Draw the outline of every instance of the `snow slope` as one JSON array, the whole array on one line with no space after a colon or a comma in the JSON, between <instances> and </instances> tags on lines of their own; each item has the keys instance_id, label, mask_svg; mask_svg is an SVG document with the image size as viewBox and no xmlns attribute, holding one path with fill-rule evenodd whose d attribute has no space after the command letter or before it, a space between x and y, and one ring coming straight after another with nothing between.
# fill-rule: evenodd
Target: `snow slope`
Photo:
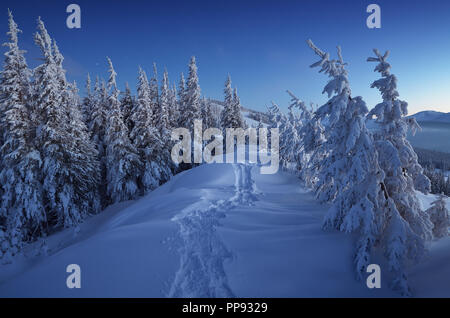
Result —
<instances>
[{"instance_id":1,"label":"snow slope","mask_svg":"<svg viewBox=\"0 0 450 318\"><path fill-rule=\"evenodd\" d=\"M369 290L364 283L355 280L352 270L353 237L335 232L326 232L321 229L321 221L327 207L318 204L295 176L282 172L272 175L261 175L255 165L229 164L211 164L198 167L175 176L171 181L136 202L123 203L87 220L77 232L66 230L47 238L48 256L38 256L19 259L13 264L0 266L0 297L258 297L394 297L399 296L387 288L389 276L380 257L374 258L382 267L382 289ZM411 284L417 296L450 296L450 238L432 244L430 254L422 264L411 269ZM81 289L67 289L66 284L66 266L73 263L81 266ZM427 205L431 198L424 196L423 200ZM30 247L29 255L35 249Z\"/></svg>"},{"instance_id":2,"label":"snow slope","mask_svg":"<svg viewBox=\"0 0 450 318\"><path fill-rule=\"evenodd\" d=\"M448 113L439 112L435 111L422 111L415 114L410 116L410 117L414 117L418 122L435 122L450 123L450 112Z\"/></svg>"}]
</instances>

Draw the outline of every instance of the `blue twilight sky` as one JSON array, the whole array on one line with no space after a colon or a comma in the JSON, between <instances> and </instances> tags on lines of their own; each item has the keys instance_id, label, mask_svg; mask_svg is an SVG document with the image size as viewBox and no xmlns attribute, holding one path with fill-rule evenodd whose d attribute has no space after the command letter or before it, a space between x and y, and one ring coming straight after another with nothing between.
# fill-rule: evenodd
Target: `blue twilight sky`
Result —
<instances>
[{"instance_id":1,"label":"blue twilight sky","mask_svg":"<svg viewBox=\"0 0 450 318\"><path fill-rule=\"evenodd\" d=\"M151 74L152 62L157 62L160 75L166 66L170 80L178 82L180 72L187 72L187 64L191 55L197 56L202 93L208 97L222 99L223 84L228 73L237 87L244 106L261 110L273 100L285 109L290 101L284 90L289 89L307 102L324 103L327 97L321 93L327 78L308 66L318 59L304 42L309 37L321 48L335 54L335 45L341 45L348 67L353 95L362 95L370 108L380 101L379 93L368 86L380 75L373 72L374 64L365 62L374 47L391 51L392 71L398 76L400 97L410 103L410 113L428 109L450 112L450 1L425 0L351 0L246 0L172 1L133 0L123 1L107 0L48 0L36 1L2 0L0 6L0 42L6 41L7 21L7 7L12 10L16 21L23 32L19 39L21 47L28 51L26 57L30 66L37 66L40 54L33 41L37 17L41 16L51 36L55 38L64 56L69 79L77 81L79 87L84 86L85 74L107 76L106 56L110 56L118 74L118 82L122 88L127 81L134 88L139 64ZM82 29L68 29L66 25L66 8L71 2L81 5ZM381 6L382 29L368 29L366 8L371 2Z\"/></svg>"}]
</instances>

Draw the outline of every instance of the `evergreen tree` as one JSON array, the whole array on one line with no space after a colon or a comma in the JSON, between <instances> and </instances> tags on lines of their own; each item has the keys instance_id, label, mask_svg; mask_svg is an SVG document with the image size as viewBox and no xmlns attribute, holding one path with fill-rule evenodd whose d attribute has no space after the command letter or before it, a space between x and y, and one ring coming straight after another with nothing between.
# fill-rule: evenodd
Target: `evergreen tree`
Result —
<instances>
[{"instance_id":1,"label":"evergreen tree","mask_svg":"<svg viewBox=\"0 0 450 318\"><path fill-rule=\"evenodd\" d=\"M338 60L330 60L329 55L316 47L312 42L308 41L309 45L321 59L311 67L321 66L321 70L331 78L323 91L334 97L318 110L318 115L328 120L327 140L323 146L327 152L319 170L317 193L321 194L325 193L325 198L333 203L324 221L324 227L358 234L357 248L355 255L356 273L361 277L370 261L371 252L374 246L378 244L382 246L390 267L396 277L392 283L392 287L404 294L410 294L405 269L407 259L417 259L423 253L423 242L420 236L416 235L397 207L396 199L389 191L390 182L395 182L384 172L387 167L385 160L386 149L380 149L373 140L366 127L364 118L368 110L361 97L351 97L351 92L340 48L338 47ZM396 158L390 150L389 156L391 160Z\"/></svg>"},{"instance_id":2,"label":"evergreen tree","mask_svg":"<svg viewBox=\"0 0 450 318\"><path fill-rule=\"evenodd\" d=\"M377 143L380 153L381 165L386 173L386 184L388 193L394 200L401 215L409 223L416 234L423 238L430 238L431 228L429 220L425 213L421 210L420 205L415 193L416 189L425 193L430 192L430 181L423 173L423 169L418 163L416 154L406 137L408 128L418 126L414 119L406 118L408 104L398 99L397 84L397 78L390 71L391 65L386 61L389 51L382 55L378 50L374 50L376 57L367 59L378 63L375 70L381 73L382 78L374 82L371 87L379 89L383 98L383 102L375 106L369 114L369 118L376 117L381 129L376 135Z\"/></svg>"},{"instance_id":3,"label":"evergreen tree","mask_svg":"<svg viewBox=\"0 0 450 318\"><path fill-rule=\"evenodd\" d=\"M344 62L343 62L340 49L338 46L338 60L329 60L329 54L322 51L313 44L309 39L308 44L315 53L320 57L319 61L311 65L311 67L321 67L320 71L328 75L330 79L322 92L327 94L330 100L316 111L316 115L322 120L327 119L328 123L325 137L327 141L322 148L326 155L323 159L319 168L318 175L318 179L314 189L318 199L323 202L330 202L334 201L336 197L345 187L343 176L347 173L346 166L341 162L346 160L347 154L345 150L345 134L347 131L346 123L344 115L349 102L351 93Z\"/></svg>"},{"instance_id":4,"label":"evergreen tree","mask_svg":"<svg viewBox=\"0 0 450 318\"><path fill-rule=\"evenodd\" d=\"M153 124L157 124L159 111L159 95L158 80L158 76L156 63L153 63L153 75L149 83L150 96L151 102L150 106L152 110L153 118Z\"/></svg>"},{"instance_id":5,"label":"evergreen tree","mask_svg":"<svg viewBox=\"0 0 450 318\"><path fill-rule=\"evenodd\" d=\"M222 129L231 128L235 128L237 127L237 123L235 122L234 113L233 92L231 84L232 84L230 75L229 74L225 83L224 94L224 106L221 117L221 123Z\"/></svg>"},{"instance_id":6,"label":"evergreen tree","mask_svg":"<svg viewBox=\"0 0 450 318\"><path fill-rule=\"evenodd\" d=\"M133 130L133 122L131 119L132 110L134 107L134 99L132 95L131 90L128 84L126 82L125 91L122 98L120 102L121 104L121 110L123 115L123 119L126 126L129 131Z\"/></svg>"},{"instance_id":7,"label":"evergreen tree","mask_svg":"<svg viewBox=\"0 0 450 318\"><path fill-rule=\"evenodd\" d=\"M92 114L94 107L95 102L91 87L91 79L89 74L88 72L85 86L86 92L86 96L83 98L82 109L83 120L88 128L90 126L92 119Z\"/></svg>"},{"instance_id":8,"label":"evergreen tree","mask_svg":"<svg viewBox=\"0 0 450 318\"><path fill-rule=\"evenodd\" d=\"M272 102L270 107L268 107L267 115L269 119L269 124L268 128L279 128L282 124L284 122L285 118L281 111L279 107L276 103Z\"/></svg>"},{"instance_id":9,"label":"evergreen tree","mask_svg":"<svg viewBox=\"0 0 450 318\"><path fill-rule=\"evenodd\" d=\"M100 203L98 189L100 173L96 150L89 137L88 129L83 120L81 108L81 104L76 83L70 84L67 81L63 64L64 58L54 40L53 43L53 54L55 59L62 98L62 106L65 110L69 124L68 129L70 144L66 145L69 152L68 165L66 172L71 182L73 193L71 199L82 219L92 212L99 212L100 208ZM78 223L68 224L75 225Z\"/></svg>"},{"instance_id":10,"label":"evergreen tree","mask_svg":"<svg viewBox=\"0 0 450 318\"><path fill-rule=\"evenodd\" d=\"M98 153L94 144L90 139L88 129L83 120L82 115L79 95L75 81L70 87L69 105L70 121L72 141L71 147L72 159L70 166L73 182L75 188L73 200L78 203L81 216L85 217L91 213L98 213L101 209L101 199L99 189L101 175L100 164L98 160Z\"/></svg>"},{"instance_id":11,"label":"evergreen tree","mask_svg":"<svg viewBox=\"0 0 450 318\"><path fill-rule=\"evenodd\" d=\"M234 88L233 93L233 110L235 121L236 127L245 129L246 128L246 124L243 118L241 110L242 108L240 101L240 99L237 92L237 88Z\"/></svg>"},{"instance_id":12,"label":"evergreen tree","mask_svg":"<svg viewBox=\"0 0 450 318\"><path fill-rule=\"evenodd\" d=\"M305 104L301 101L290 92L288 92L292 98L292 101L288 107L288 115L285 121L280 129L280 162L283 168L298 172L301 166L301 161L300 157L305 153L301 149L300 141L299 128L301 125L300 119L296 115L293 108L298 108L301 110L304 105Z\"/></svg>"},{"instance_id":13,"label":"evergreen tree","mask_svg":"<svg viewBox=\"0 0 450 318\"><path fill-rule=\"evenodd\" d=\"M289 107L289 122L295 122L295 128L298 140L291 145L296 149L292 150L296 153L292 158L297 160L297 168L300 172L301 177L309 187L313 187L313 183L318 171L319 163L323 158L320 145L322 144L324 140L323 133L324 131L322 126L314 115L312 111L308 109L305 103L288 90L287 92L291 98L291 103ZM299 113L299 116L294 116L294 109L298 109Z\"/></svg>"},{"instance_id":14,"label":"evergreen tree","mask_svg":"<svg viewBox=\"0 0 450 318\"><path fill-rule=\"evenodd\" d=\"M135 199L139 193L138 192L137 178L141 165L136 149L131 143L129 138L128 130L124 122L120 107L120 103L118 99L119 93L116 83L116 74L111 61L108 57L109 71L108 90L111 92L108 99L109 103L109 107L106 134L106 168L107 192L110 203L115 203L123 201Z\"/></svg>"},{"instance_id":15,"label":"evergreen tree","mask_svg":"<svg viewBox=\"0 0 450 318\"><path fill-rule=\"evenodd\" d=\"M178 124L180 115L179 104L177 100L177 94L176 85L174 84L172 89L170 90L169 95L169 123L172 128L174 128L178 127Z\"/></svg>"},{"instance_id":16,"label":"evergreen tree","mask_svg":"<svg viewBox=\"0 0 450 318\"><path fill-rule=\"evenodd\" d=\"M36 120L39 124L36 129L36 147L41 152L42 165L41 174L44 193L44 203L48 215L47 219L51 225L68 227L78 224L82 218L78 204L75 200L75 193L78 189L74 189L74 180L76 176L72 175L70 167L74 159L71 146L73 142L69 118L68 98L69 94L64 83L64 72L61 66L62 58L55 43L52 47L52 42L43 22L38 18L38 31L35 35L35 42L40 48L43 55L43 63L34 70L34 88L35 94L34 105L37 116Z\"/></svg>"},{"instance_id":17,"label":"evergreen tree","mask_svg":"<svg viewBox=\"0 0 450 318\"><path fill-rule=\"evenodd\" d=\"M153 125L152 118L151 99L149 85L145 72L140 67L139 72L137 92L137 100L133 111L132 118L135 124L130 136L134 141L134 145L138 152L142 164L139 171L138 178L142 195L154 189L161 184L169 179L171 174L168 164L171 160L169 155L164 146L158 129Z\"/></svg>"},{"instance_id":18,"label":"evergreen tree","mask_svg":"<svg viewBox=\"0 0 450 318\"><path fill-rule=\"evenodd\" d=\"M161 93L159 99L159 105L158 110L155 117L156 119L156 125L160 132L161 136L167 136L170 126L169 121L170 95L168 74L166 69L163 74L163 77L161 85Z\"/></svg>"},{"instance_id":19,"label":"evergreen tree","mask_svg":"<svg viewBox=\"0 0 450 318\"><path fill-rule=\"evenodd\" d=\"M4 44L9 49L5 54L4 68L1 73L0 86L0 103L2 110L0 117L0 124L3 142L0 151L0 156L2 163L0 167L1 196L0 203L0 258L5 262L10 262L12 256L18 253L24 241L33 239L44 231L43 226L46 221L46 217L42 199L42 189L39 178L39 171L41 164L40 154L33 145L33 137L30 116L30 77L31 73L24 58L25 51L21 50L18 45L18 35L21 31L13 19L12 13L8 10L9 18L9 32L7 32L10 41Z\"/></svg>"},{"instance_id":20,"label":"evergreen tree","mask_svg":"<svg viewBox=\"0 0 450 318\"><path fill-rule=\"evenodd\" d=\"M105 82L103 80L100 84L100 79L97 77L95 85L91 119L88 129L92 143L95 148L97 155L97 160L99 163L99 192L101 200L101 206L105 208L107 204L106 183L106 145L105 141L106 137L107 115L108 109L108 96Z\"/></svg>"},{"instance_id":21,"label":"evergreen tree","mask_svg":"<svg viewBox=\"0 0 450 318\"><path fill-rule=\"evenodd\" d=\"M215 125L215 119L214 119L211 107L211 102L205 98L203 97L201 100L201 109L202 117L203 129L213 128L217 127Z\"/></svg>"},{"instance_id":22,"label":"evergreen tree","mask_svg":"<svg viewBox=\"0 0 450 318\"><path fill-rule=\"evenodd\" d=\"M184 75L185 74L181 73L180 77L178 93L178 104L179 114L178 123L178 127L184 127L184 123L183 122L184 118L182 115L186 107L186 84L185 80Z\"/></svg>"},{"instance_id":23,"label":"evergreen tree","mask_svg":"<svg viewBox=\"0 0 450 318\"><path fill-rule=\"evenodd\" d=\"M201 93L199 84L198 79L196 61L195 57L192 57L190 61L189 68L189 74L186 88L185 93L184 107L181 113L181 126L189 129L193 129L195 119L200 119L201 115L200 102L200 97Z\"/></svg>"},{"instance_id":24,"label":"evergreen tree","mask_svg":"<svg viewBox=\"0 0 450 318\"><path fill-rule=\"evenodd\" d=\"M446 201L447 197L443 194L439 194L437 199L431 204L432 206L426 211L430 216L430 218L434 226L433 229L433 233L434 237L439 238L445 237L449 235L450 219L450 215L448 210L446 206Z\"/></svg>"},{"instance_id":25,"label":"evergreen tree","mask_svg":"<svg viewBox=\"0 0 450 318\"><path fill-rule=\"evenodd\" d=\"M398 99L397 84L397 78L390 73L391 66L386 60L390 52L381 55L378 50L374 50L376 57L371 57L367 60L378 63L375 70L381 73L382 78L373 82L371 87L379 89L384 101L375 106L369 114L370 119L375 116L380 127L379 131L375 136L380 166L385 172L384 186L387 194L394 203L389 216L387 235L385 239L387 255L391 268L399 273L392 287L408 294L406 276L402 270L407 258L418 260L423 254L425 249L424 241L432 237L432 224L428 214L423 211L415 192L416 189L427 193L430 188L430 181L422 174L423 170L417 161L417 156L406 138L408 127L417 127L415 120L406 119L407 111L407 103Z\"/></svg>"}]
</instances>

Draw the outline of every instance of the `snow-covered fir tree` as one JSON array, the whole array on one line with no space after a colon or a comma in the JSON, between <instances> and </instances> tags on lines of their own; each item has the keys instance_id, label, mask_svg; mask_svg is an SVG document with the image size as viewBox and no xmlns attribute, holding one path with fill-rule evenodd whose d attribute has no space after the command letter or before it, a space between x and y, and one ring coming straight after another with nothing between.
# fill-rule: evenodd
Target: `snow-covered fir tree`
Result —
<instances>
[{"instance_id":1,"label":"snow-covered fir tree","mask_svg":"<svg viewBox=\"0 0 450 318\"><path fill-rule=\"evenodd\" d=\"M194 119L201 119L200 98L201 94L197 72L196 60L194 56L190 59L189 68L189 73L187 81L185 90L183 94L184 96L183 108L181 109L181 113L180 118L181 126L189 129L193 129L194 125Z\"/></svg>"},{"instance_id":2,"label":"snow-covered fir tree","mask_svg":"<svg viewBox=\"0 0 450 318\"><path fill-rule=\"evenodd\" d=\"M232 99L233 105L233 111L237 127L246 129L246 124L243 118L242 113L242 108L241 104L240 99L237 92L237 88L234 88L233 93L233 101Z\"/></svg>"},{"instance_id":3,"label":"snow-covered fir tree","mask_svg":"<svg viewBox=\"0 0 450 318\"><path fill-rule=\"evenodd\" d=\"M365 126L365 116L368 110L361 97L352 97L345 67L339 46L338 50L338 60L330 60L329 55L316 47L312 42L308 41L309 45L321 59L311 67L321 66L321 70L331 78L324 91L334 95L328 103L318 109L317 113L328 121L327 139L323 146L328 154L321 163L317 193L321 194L325 193L325 197L332 205L324 221L324 227L358 234L357 248L355 256L356 273L361 277L370 261L371 252L374 246L381 245L395 278L392 283L392 287L406 295L410 293L405 270L407 259L417 260L423 252L423 239L411 229L409 223L403 218L396 205L395 197L388 190L389 182L398 182L388 176L383 169L388 168L385 163L384 153L379 153L379 148ZM390 159L396 160L390 151Z\"/></svg>"},{"instance_id":4,"label":"snow-covered fir tree","mask_svg":"<svg viewBox=\"0 0 450 318\"><path fill-rule=\"evenodd\" d=\"M152 110L153 118L153 123L156 124L157 122L158 115L159 111L159 92L158 75L156 63L153 63L153 76L150 78L149 85L151 104L150 106Z\"/></svg>"},{"instance_id":5,"label":"snow-covered fir tree","mask_svg":"<svg viewBox=\"0 0 450 318\"><path fill-rule=\"evenodd\" d=\"M185 80L184 75L185 74L181 73L178 88L178 105L179 113L178 122L178 126L176 127L182 127L183 123L182 122L183 118L182 113L184 111L186 103L186 84Z\"/></svg>"},{"instance_id":6,"label":"snow-covered fir tree","mask_svg":"<svg viewBox=\"0 0 450 318\"><path fill-rule=\"evenodd\" d=\"M338 46L338 60L330 59L329 54L322 51L313 44L309 39L308 44L315 53L320 57L319 61L311 65L311 67L321 67L319 71L331 77L323 91L331 99L317 110L316 114L320 120L327 120L326 141L322 148L326 155L319 167L317 184L315 190L317 198L323 202L332 202L336 198L337 194L346 187L342 182L346 173L345 166L340 162L348 156L342 143L345 142L346 122L343 122L345 112L350 99L351 92L344 63L342 59L340 48Z\"/></svg>"},{"instance_id":7,"label":"snow-covered fir tree","mask_svg":"<svg viewBox=\"0 0 450 318\"><path fill-rule=\"evenodd\" d=\"M169 164L171 161L169 153L165 147L165 143L161 140L161 136L158 129L153 125L150 92L148 79L144 71L140 67L139 72L137 92L137 100L133 110L132 119L135 124L131 133L131 137L138 152L142 164L139 169L138 178L141 193L144 194L154 189L161 184L169 179L171 175Z\"/></svg>"},{"instance_id":8,"label":"snow-covered fir tree","mask_svg":"<svg viewBox=\"0 0 450 318\"><path fill-rule=\"evenodd\" d=\"M124 91L122 99L120 100L122 113L124 122L127 127L128 130L131 131L133 127L133 122L131 119L132 110L134 107L134 99L132 95L131 90L127 82L125 86L125 91Z\"/></svg>"},{"instance_id":9,"label":"snow-covered fir tree","mask_svg":"<svg viewBox=\"0 0 450 318\"><path fill-rule=\"evenodd\" d=\"M211 107L211 103L210 100L209 100L204 97L201 100L201 109L202 117L203 129L213 128L217 127L215 121L215 117L214 119Z\"/></svg>"},{"instance_id":10,"label":"snow-covered fir tree","mask_svg":"<svg viewBox=\"0 0 450 318\"><path fill-rule=\"evenodd\" d=\"M369 118L376 117L379 128L375 136L380 164L386 175L384 182L388 195L395 202L396 212L399 217L398 223L404 228L400 231L392 231L391 236L387 241L395 241L403 246L394 246L389 254L391 266L396 267L401 267L406 257L418 259L424 252L424 241L432 237L432 224L428 214L423 211L415 192L417 190L427 193L430 189L430 180L422 174L423 170L417 161L417 156L406 138L409 126L417 127L415 120L406 118L407 112L407 103L398 99L397 78L390 73L391 65L387 62L388 52L383 55L375 48L374 52L376 57L369 57L368 61L378 63L374 71L381 72L382 78L373 82L371 87L379 89L384 101L374 107L369 114ZM406 283L406 279L399 279L396 287L404 290ZM415 248L410 248L413 243ZM412 250L415 255L410 255Z\"/></svg>"},{"instance_id":11,"label":"snow-covered fir tree","mask_svg":"<svg viewBox=\"0 0 450 318\"><path fill-rule=\"evenodd\" d=\"M12 14L8 9L9 19L9 42L3 44L9 49L5 54L4 68L1 73L0 86L0 103L1 107L0 124L3 142L0 148L0 191L1 195L0 202L0 259L4 262L10 262L12 257L19 252L24 241L33 240L44 232L43 226L46 222L46 216L42 198L42 188L40 182L40 172L41 162L40 155L33 145L32 124L30 118L30 77L31 73L24 57L25 51L19 49L18 38L19 29L13 18Z\"/></svg>"},{"instance_id":12,"label":"snow-covered fir tree","mask_svg":"<svg viewBox=\"0 0 450 318\"><path fill-rule=\"evenodd\" d=\"M89 72L87 75L85 87L86 91L86 95L83 99L82 106L82 111L83 119L87 127L90 127L90 124L92 120L92 113L94 106L95 102L94 99L94 95L92 91L92 85L91 80Z\"/></svg>"},{"instance_id":13,"label":"snow-covered fir tree","mask_svg":"<svg viewBox=\"0 0 450 318\"><path fill-rule=\"evenodd\" d=\"M279 146L280 152L280 162L283 168L290 170L294 172L298 172L301 166L300 162L301 162L300 156L304 154L304 151L301 151L300 139L299 132L299 127L302 125L298 117L294 112L294 108L302 109L304 103L297 98L291 93L288 91L292 98L292 101L288 107L288 115L285 121L281 124L280 129L280 142Z\"/></svg>"},{"instance_id":14,"label":"snow-covered fir tree","mask_svg":"<svg viewBox=\"0 0 450 318\"><path fill-rule=\"evenodd\" d=\"M445 237L449 235L450 219L450 215L446 205L446 200L449 198L443 194L439 194L437 199L431 203L431 207L426 211L429 215L434 227L433 228L433 233L434 237L439 238Z\"/></svg>"},{"instance_id":15,"label":"snow-covered fir tree","mask_svg":"<svg viewBox=\"0 0 450 318\"><path fill-rule=\"evenodd\" d=\"M72 142L71 147L72 159L70 167L72 171L74 185L76 190L74 194L74 199L78 204L80 208L80 212L83 218L87 216L91 213L98 213L101 209L101 199L99 190L99 186L101 181L101 175L100 164L98 158L98 153L94 144L90 139L89 131L83 120L78 90L75 82L69 86L70 91L69 100L69 108Z\"/></svg>"},{"instance_id":16,"label":"snow-covered fir tree","mask_svg":"<svg viewBox=\"0 0 450 318\"><path fill-rule=\"evenodd\" d=\"M239 128L238 123L235 117L233 94L232 84L230 75L228 75L225 83L224 92L224 106L221 117L221 123L222 129L231 128Z\"/></svg>"},{"instance_id":17,"label":"snow-covered fir tree","mask_svg":"<svg viewBox=\"0 0 450 318\"><path fill-rule=\"evenodd\" d=\"M158 164L160 170L159 175L160 175L159 179L160 183L167 181L170 177L171 173L175 168L170 156L170 153L174 143L171 139L170 110L171 104L171 91L169 87L169 79L167 70L165 70L162 79L158 110L159 110L157 125L156 126L160 133L159 137L163 144L163 147L159 151L158 157L153 159L153 161Z\"/></svg>"},{"instance_id":18,"label":"snow-covered fir tree","mask_svg":"<svg viewBox=\"0 0 450 318\"><path fill-rule=\"evenodd\" d=\"M80 100L76 83L68 84L65 74L66 72L63 67L64 58L54 40L53 41L53 52L58 72L58 77L62 94L62 103L61 107L65 108L67 115L69 126L70 145L66 145L70 155L68 159L69 163L69 170L66 172L69 174L74 191L72 198L73 203L77 205L78 212L82 219L92 212L99 212L100 206L98 187L100 177L99 165L95 148L89 137L88 129L83 119Z\"/></svg>"},{"instance_id":19,"label":"snow-covered fir tree","mask_svg":"<svg viewBox=\"0 0 450 318\"><path fill-rule=\"evenodd\" d=\"M341 116L343 124L339 126L342 130L335 146L330 155L339 159L333 162L331 169L337 172L346 170L345 174L339 174L341 187L335 199L324 220L324 228L335 229L345 232L358 234L355 256L355 266L358 279L362 279L371 260L372 249L382 237L386 216L389 212L392 204L388 199L383 189L384 173L378 165L378 155L372 138L365 125L365 116L368 111L365 103L361 97L353 97L349 101L345 111Z\"/></svg>"},{"instance_id":20,"label":"snow-covered fir tree","mask_svg":"<svg viewBox=\"0 0 450 318\"><path fill-rule=\"evenodd\" d=\"M77 154L72 152L73 138L71 134L69 107L69 93L64 78L64 71L61 66L62 57L55 43L53 44L42 21L38 18L38 31L35 35L35 42L40 48L43 55L43 63L34 70L34 110L37 115L36 120L39 124L36 128L36 135L35 144L41 154L42 166L41 172L44 195L44 204L47 211L47 219L50 224L56 226L73 226L79 223L82 219L79 203L75 198L75 194L78 190L74 181L77 176L73 175L71 166L75 161Z\"/></svg>"},{"instance_id":21,"label":"snow-covered fir tree","mask_svg":"<svg viewBox=\"0 0 450 318\"><path fill-rule=\"evenodd\" d=\"M168 135L170 125L169 120L170 96L169 82L167 69L163 74L159 99L159 103L156 114L153 116L156 120L156 125L160 132L163 137Z\"/></svg>"},{"instance_id":22,"label":"snow-covered fir tree","mask_svg":"<svg viewBox=\"0 0 450 318\"><path fill-rule=\"evenodd\" d=\"M317 178L320 166L320 162L326 157L326 153L321 146L325 141L324 133L325 129L316 115L310 112L309 120L303 121L304 124L300 127L299 134L303 151L302 151L300 155L301 177L309 187L314 188L316 187Z\"/></svg>"},{"instance_id":23,"label":"snow-covered fir tree","mask_svg":"<svg viewBox=\"0 0 450 318\"><path fill-rule=\"evenodd\" d=\"M152 103L151 98L150 86L145 71L141 68L139 68L138 84L137 89L137 99L131 117L134 123L134 127L130 134L131 138L143 164L141 165L138 177L139 186L142 194L154 189L159 184L153 173L153 167L149 158L153 151L150 142L152 138L159 139L159 131L153 125L153 116L151 104Z\"/></svg>"},{"instance_id":24,"label":"snow-covered fir tree","mask_svg":"<svg viewBox=\"0 0 450 318\"><path fill-rule=\"evenodd\" d=\"M267 107L267 114L269 122L268 128L280 128L283 124L283 123L286 119L284 115L277 104L273 102L271 102L271 106Z\"/></svg>"},{"instance_id":25,"label":"snow-covered fir tree","mask_svg":"<svg viewBox=\"0 0 450 318\"><path fill-rule=\"evenodd\" d=\"M381 73L382 78L372 83L372 87L378 89L383 97L383 101L372 109L369 114L369 118L375 117L380 127L375 136L380 160L380 165L386 174L385 183L387 193L394 202L397 210L410 237L418 242L414 251L418 255L423 254L424 246L424 240L432 238L432 224L427 213L423 211L415 192L417 190L428 193L430 189L430 180L422 174L423 170L417 161L417 156L408 140L406 139L408 128L418 126L414 119L406 118L408 111L408 104L404 101L398 99L397 78L390 73L391 65L386 61L389 54L388 50L383 56L378 50L374 50L375 56L368 58L368 62L377 62L376 71ZM397 240L407 245L409 241L402 237L398 237ZM411 250L406 245L401 252L405 254ZM392 251L391 255L398 256L400 251ZM402 233L394 233L393 235L399 235Z\"/></svg>"},{"instance_id":26,"label":"snow-covered fir tree","mask_svg":"<svg viewBox=\"0 0 450 318\"><path fill-rule=\"evenodd\" d=\"M315 137L309 135L313 132L306 132L305 126L312 123L312 117L311 113L307 108L304 102L297 97L291 92L288 89L287 92L291 98L291 101L289 105L288 121L293 124L291 129L294 131L290 133L292 141L290 141L291 147L293 154L290 154L291 160L294 160L296 164L295 169L303 173L308 163L311 151L306 151L304 144L307 138ZM295 109L299 110L297 116L296 113ZM309 136L305 136L306 133Z\"/></svg>"},{"instance_id":27,"label":"snow-covered fir tree","mask_svg":"<svg viewBox=\"0 0 450 318\"><path fill-rule=\"evenodd\" d=\"M110 203L115 203L123 201L135 199L139 193L138 188L137 179L142 164L139 158L137 151L130 141L128 130L124 122L120 107L120 103L118 99L119 93L116 82L116 73L113 67L112 61L108 58L109 71L108 90L111 92L108 99L109 103L109 107L105 141L106 145L106 169L107 193Z\"/></svg>"},{"instance_id":28,"label":"snow-covered fir tree","mask_svg":"<svg viewBox=\"0 0 450 318\"><path fill-rule=\"evenodd\" d=\"M177 91L175 83L169 93L169 123L172 128L178 127L178 123L180 115L179 106L179 104L177 98Z\"/></svg>"},{"instance_id":29,"label":"snow-covered fir tree","mask_svg":"<svg viewBox=\"0 0 450 318\"><path fill-rule=\"evenodd\" d=\"M94 95L94 103L92 111L91 120L89 127L88 126L91 136L91 138L96 146L99 156L105 155L104 147L105 148L104 142L105 138L107 117L107 113L109 109L108 102L108 94L105 81L103 79L101 80L97 77L95 86Z\"/></svg>"},{"instance_id":30,"label":"snow-covered fir tree","mask_svg":"<svg viewBox=\"0 0 450 318\"><path fill-rule=\"evenodd\" d=\"M108 95L105 82L97 77L95 85L92 109L91 120L88 127L88 131L90 135L91 141L97 153L97 160L99 163L99 191L101 199L101 204L103 208L107 205L106 182L106 145L105 141L106 137L107 115L108 109Z\"/></svg>"}]
</instances>

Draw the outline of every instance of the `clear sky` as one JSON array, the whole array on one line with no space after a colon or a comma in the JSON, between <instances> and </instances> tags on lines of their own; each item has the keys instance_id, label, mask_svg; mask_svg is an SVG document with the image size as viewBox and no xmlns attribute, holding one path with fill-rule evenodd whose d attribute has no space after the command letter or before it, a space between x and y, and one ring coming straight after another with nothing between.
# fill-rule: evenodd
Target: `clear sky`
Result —
<instances>
[{"instance_id":1,"label":"clear sky","mask_svg":"<svg viewBox=\"0 0 450 318\"><path fill-rule=\"evenodd\" d=\"M391 51L392 72L398 76L400 97L410 104L410 113L429 109L450 112L450 1L438 0L382 0L295 0L210 0L206 1L186 0L155 1L149 0L106 1L100 0L54 0L36 1L2 0L0 6L0 40L5 43L7 27L7 8L11 9L19 26L24 32L19 38L21 46L28 51L26 57L30 66L37 66L40 54L33 41L37 17L41 16L51 36L55 38L64 56L69 79L76 80L79 86L83 86L86 74L107 76L106 55L112 58L121 88L128 81L133 88L136 83L137 69L140 64L150 74L153 62L157 63L160 73L166 66L171 81L178 81L180 72L187 72L187 64L191 55L197 56L202 93L208 97L222 99L223 84L228 73L237 87L243 106L261 110L273 100L285 109L290 101L284 90L291 90L306 102L324 103L327 97L321 93L327 78L308 66L318 59L304 42L310 37L319 47L335 55L335 45L341 45L344 58L347 62L353 94L362 96L370 108L380 101L379 93L369 85L380 75L373 72L374 64L365 62L374 47ZM82 29L68 29L65 22L68 15L65 9L70 2L81 5ZM381 6L381 29L368 29L366 8L371 2Z\"/></svg>"}]
</instances>

